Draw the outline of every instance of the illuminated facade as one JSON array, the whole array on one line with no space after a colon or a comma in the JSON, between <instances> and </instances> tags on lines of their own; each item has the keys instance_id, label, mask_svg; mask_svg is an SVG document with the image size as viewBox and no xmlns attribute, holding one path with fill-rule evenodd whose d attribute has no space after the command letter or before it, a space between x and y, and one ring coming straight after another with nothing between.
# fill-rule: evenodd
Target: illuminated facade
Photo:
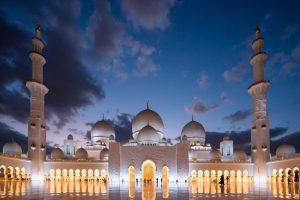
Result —
<instances>
[{"instance_id":1,"label":"illuminated facade","mask_svg":"<svg viewBox=\"0 0 300 200\"><path fill-rule=\"evenodd\" d=\"M158 113L150 109L148 104L145 110L138 113L132 122L132 139L125 144L121 144L115 140L115 132L113 128L104 118L93 125L91 132L91 141L88 141L85 148L78 148L71 134L64 141L64 149L56 148L49 155L45 155L46 133L44 114L44 96L49 91L43 83L43 66L46 61L42 52L44 44L40 37L41 29L36 27L36 36L32 38L33 49L29 54L32 64L32 80L26 83L31 95L31 107L28 122L28 154L22 154L21 146L14 142L10 142L4 145L3 152L0 156L0 175L6 179L39 179L73 181L88 180L111 181L150 182L158 180L176 182L194 181L207 182L219 180L223 174L228 181L237 182L263 181L270 180L274 181L299 182L300 156L292 145L284 143L277 148L276 156L271 157L270 150L269 122L266 107L266 93L270 85L264 78L264 61L267 55L262 49L264 40L260 35L260 28L256 28L256 37L252 44L254 53L250 61L253 66L254 77L253 84L247 89L253 100L253 118L251 128L251 155L247 155L244 150L234 148L234 142L227 136L220 142L220 149L213 149L206 140L205 130L202 124L193 119L184 126L181 133L180 141L175 144L164 136L164 124Z\"/></svg>"}]
</instances>

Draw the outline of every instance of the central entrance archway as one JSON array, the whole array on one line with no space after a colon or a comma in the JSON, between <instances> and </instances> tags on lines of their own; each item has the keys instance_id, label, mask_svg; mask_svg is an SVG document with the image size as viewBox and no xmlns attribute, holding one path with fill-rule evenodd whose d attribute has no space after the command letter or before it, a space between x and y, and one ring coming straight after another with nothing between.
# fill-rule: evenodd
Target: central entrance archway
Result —
<instances>
[{"instance_id":1,"label":"central entrance archway","mask_svg":"<svg viewBox=\"0 0 300 200\"><path fill-rule=\"evenodd\" d=\"M155 180L155 176L156 166L154 162L150 160L145 160L147 161L144 161L141 168L142 168L142 177L143 181L153 181Z\"/></svg>"}]
</instances>

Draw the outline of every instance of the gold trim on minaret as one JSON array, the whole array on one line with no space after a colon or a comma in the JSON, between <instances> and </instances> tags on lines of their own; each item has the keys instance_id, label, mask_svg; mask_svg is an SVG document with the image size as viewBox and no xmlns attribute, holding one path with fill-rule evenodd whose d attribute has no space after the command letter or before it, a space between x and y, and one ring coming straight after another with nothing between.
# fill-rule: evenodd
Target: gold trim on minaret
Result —
<instances>
[{"instance_id":1,"label":"gold trim on minaret","mask_svg":"<svg viewBox=\"0 0 300 200\"><path fill-rule=\"evenodd\" d=\"M41 32L41 27L37 22L35 29L36 37L39 38L40 38Z\"/></svg>"},{"instance_id":2,"label":"gold trim on minaret","mask_svg":"<svg viewBox=\"0 0 300 200\"><path fill-rule=\"evenodd\" d=\"M259 38L260 37L261 29L260 30L258 19L257 21L255 31L256 38Z\"/></svg>"}]
</instances>

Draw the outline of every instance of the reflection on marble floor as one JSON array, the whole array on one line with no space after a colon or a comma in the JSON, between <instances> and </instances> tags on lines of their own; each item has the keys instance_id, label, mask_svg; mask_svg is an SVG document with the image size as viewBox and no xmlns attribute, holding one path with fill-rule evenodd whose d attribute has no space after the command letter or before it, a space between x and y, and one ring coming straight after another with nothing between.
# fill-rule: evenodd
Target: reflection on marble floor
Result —
<instances>
[{"instance_id":1,"label":"reflection on marble floor","mask_svg":"<svg viewBox=\"0 0 300 200\"><path fill-rule=\"evenodd\" d=\"M192 199L217 197L222 198L231 198L236 199L248 197L252 199L259 197L268 197L286 199L299 199L299 183L271 182L264 184L258 184L250 182L242 183L238 183L234 182L226 184L222 187L218 183L194 182L180 184L164 182L160 183L153 182L145 183L128 182L120 183L110 183L112 184L94 181L63 182L65 181L46 181L39 184L34 182L26 181L8 181L0 180L0 198L22 199L26 199L29 197L37 199L55 199L60 198L61 200L69 198L101 199L142 199L146 200L165 199Z\"/></svg>"}]
</instances>

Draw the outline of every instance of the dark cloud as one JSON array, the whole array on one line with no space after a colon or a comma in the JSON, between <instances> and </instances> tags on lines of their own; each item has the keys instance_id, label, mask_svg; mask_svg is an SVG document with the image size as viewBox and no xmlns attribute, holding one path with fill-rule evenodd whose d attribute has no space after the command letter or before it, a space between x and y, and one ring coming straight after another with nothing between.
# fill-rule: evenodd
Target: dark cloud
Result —
<instances>
[{"instance_id":1,"label":"dark cloud","mask_svg":"<svg viewBox=\"0 0 300 200\"><path fill-rule=\"evenodd\" d=\"M26 80L30 77L30 69L27 67L31 65L30 64L29 59L27 55L28 49L28 44L30 43L30 39L29 34L25 31L21 30L17 25L7 23L0 13L0 28L1 32L0 43L0 86L0 114L7 115L12 117L22 122L26 122L29 111L29 105L28 98L23 95L27 89L26 90L25 84ZM15 83L19 83L19 87L17 89L14 87ZM23 41L28 39L27 44Z\"/></svg>"},{"instance_id":2,"label":"dark cloud","mask_svg":"<svg viewBox=\"0 0 300 200\"><path fill-rule=\"evenodd\" d=\"M202 114L210 111L213 110L219 106L220 105L216 104L208 105L203 102L199 100L193 104L186 106L185 109L188 113L197 114Z\"/></svg>"},{"instance_id":3,"label":"dark cloud","mask_svg":"<svg viewBox=\"0 0 300 200\"><path fill-rule=\"evenodd\" d=\"M71 135L72 134L86 136L86 133L83 131L76 128L69 128L68 131Z\"/></svg>"},{"instance_id":4,"label":"dark cloud","mask_svg":"<svg viewBox=\"0 0 300 200\"><path fill-rule=\"evenodd\" d=\"M116 140L119 142L124 143L130 141L128 140L132 138L132 123L133 115L132 115L128 113L119 113L116 118L112 119L114 120L109 120L110 124L111 123L115 130L116 134Z\"/></svg>"},{"instance_id":5,"label":"dark cloud","mask_svg":"<svg viewBox=\"0 0 300 200\"><path fill-rule=\"evenodd\" d=\"M206 141L211 144L213 148L219 148L219 145L221 141L222 141L224 136L229 136L234 142L234 147L244 149L250 156L250 151L251 133L249 129L240 131L222 132L206 132ZM286 133L288 129L285 127L278 127L274 128L270 128L270 136L271 140L270 142L272 155L275 155L276 147L284 141L282 140L274 140L274 137L275 138L282 135ZM300 150L300 144L297 144L297 142L291 140L296 138L296 136L300 137L300 133L296 132L288 135L283 139L287 141L287 142L291 142L291 144L295 145L296 148L299 153Z\"/></svg>"},{"instance_id":6,"label":"dark cloud","mask_svg":"<svg viewBox=\"0 0 300 200\"><path fill-rule=\"evenodd\" d=\"M233 124L233 123L241 121L245 119L251 115L251 110L247 109L245 110L241 110L237 111L234 113L224 117L223 120L229 121L229 122Z\"/></svg>"},{"instance_id":7,"label":"dark cloud","mask_svg":"<svg viewBox=\"0 0 300 200\"><path fill-rule=\"evenodd\" d=\"M229 70L224 71L223 74L223 78L228 82L236 82L242 80L242 79L248 72L250 68L249 69L249 64L247 64L243 61L237 65L233 67Z\"/></svg>"},{"instance_id":8,"label":"dark cloud","mask_svg":"<svg viewBox=\"0 0 300 200\"><path fill-rule=\"evenodd\" d=\"M86 139L90 141L91 139L91 131L89 129L86 133L85 138Z\"/></svg>"},{"instance_id":9,"label":"dark cloud","mask_svg":"<svg viewBox=\"0 0 300 200\"><path fill-rule=\"evenodd\" d=\"M126 16L127 20L131 22L135 28L141 27L149 30L157 28L161 29L165 29L170 23L169 19L169 15L171 7L175 4L175 0L150 0L152 1L146 0L127 0L125 1L120 1L124 12Z\"/></svg>"},{"instance_id":10,"label":"dark cloud","mask_svg":"<svg viewBox=\"0 0 300 200\"><path fill-rule=\"evenodd\" d=\"M84 35L81 30L76 24L76 20L80 12L80 4L76 1L61 4L56 1L47 1L36 4L32 3L12 2L13 6L20 7L30 14L29 18L38 19L41 24L43 29L42 34L46 44L44 50L44 54L46 58L47 62L44 67L44 83L49 88L49 92L46 96L46 113L48 119L53 119L54 124L59 128L63 127L66 123L70 121L80 108L92 104L94 100L100 100L104 98L104 92L101 83L97 82L88 71L86 67L83 63L84 57L83 49ZM24 28L18 26L1 17L0 22L1 35L0 42L0 72L6 76L1 76L0 83L0 113L10 116L22 122L26 122L26 119L29 113L29 102L23 94L28 92L25 86L26 80L31 79L31 63L28 57L27 52L32 49L30 39L33 34L25 31ZM16 81L20 81L22 86L18 91L12 90L8 90L6 86Z\"/></svg>"},{"instance_id":11,"label":"dark cloud","mask_svg":"<svg viewBox=\"0 0 300 200\"><path fill-rule=\"evenodd\" d=\"M104 59L109 58L117 54L119 50L121 44L123 33L124 32L121 24L114 19L111 14L110 4L106 1L97 1L96 6L97 8L90 19L90 23L88 29L88 34L91 41L92 46L91 51L92 55L95 60L101 61Z\"/></svg>"}]
</instances>

